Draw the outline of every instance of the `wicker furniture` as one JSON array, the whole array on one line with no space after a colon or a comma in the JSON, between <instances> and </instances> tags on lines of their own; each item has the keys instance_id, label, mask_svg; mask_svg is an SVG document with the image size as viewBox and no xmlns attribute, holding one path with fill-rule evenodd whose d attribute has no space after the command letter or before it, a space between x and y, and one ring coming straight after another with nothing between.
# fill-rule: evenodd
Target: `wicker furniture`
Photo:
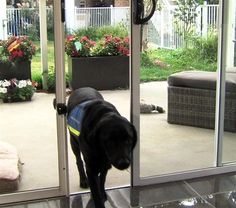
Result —
<instances>
[{"instance_id":1,"label":"wicker furniture","mask_svg":"<svg viewBox=\"0 0 236 208\"><path fill-rule=\"evenodd\" d=\"M193 126L205 128L214 128L215 124L215 116L216 82L216 72L189 71L185 71L187 72L182 72L171 75L168 79L168 122L173 124L177 124ZM227 72L226 77L226 87L225 110L225 118L224 122L226 131L236 132L236 73L232 72Z\"/></svg>"}]
</instances>

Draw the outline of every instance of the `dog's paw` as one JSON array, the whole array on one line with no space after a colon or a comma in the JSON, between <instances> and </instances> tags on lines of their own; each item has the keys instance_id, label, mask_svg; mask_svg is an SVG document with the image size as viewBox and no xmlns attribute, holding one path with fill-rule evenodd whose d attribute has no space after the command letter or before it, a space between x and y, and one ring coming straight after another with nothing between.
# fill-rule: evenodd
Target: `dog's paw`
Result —
<instances>
[{"instance_id":1,"label":"dog's paw","mask_svg":"<svg viewBox=\"0 0 236 208\"><path fill-rule=\"evenodd\" d=\"M84 181L80 181L80 187L85 189L89 187L87 180L82 180Z\"/></svg>"},{"instance_id":2,"label":"dog's paw","mask_svg":"<svg viewBox=\"0 0 236 208\"><path fill-rule=\"evenodd\" d=\"M104 202L107 201L107 195L105 191L104 190L103 195Z\"/></svg>"}]
</instances>

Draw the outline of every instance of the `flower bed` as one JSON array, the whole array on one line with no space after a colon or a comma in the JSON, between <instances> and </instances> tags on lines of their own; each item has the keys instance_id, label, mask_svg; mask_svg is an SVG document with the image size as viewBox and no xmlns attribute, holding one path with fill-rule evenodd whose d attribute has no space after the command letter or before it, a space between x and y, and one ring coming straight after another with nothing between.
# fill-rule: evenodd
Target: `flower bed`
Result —
<instances>
[{"instance_id":1,"label":"flower bed","mask_svg":"<svg viewBox=\"0 0 236 208\"><path fill-rule=\"evenodd\" d=\"M92 57L99 56L129 56L129 38L127 37L121 38L123 37L114 37L110 35L106 35L100 40L96 42L90 39L86 36L81 37L74 35L68 35L65 44L65 48L66 54L70 57L89 57L94 56Z\"/></svg>"},{"instance_id":2,"label":"flower bed","mask_svg":"<svg viewBox=\"0 0 236 208\"><path fill-rule=\"evenodd\" d=\"M6 40L0 41L0 80L9 80L15 78L19 80L24 80L31 79L31 62L32 58L35 54L36 50L35 45L29 39L27 36L21 36L19 37L13 36Z\"/></svg>"},{"instance_id":3,"label":"flower bed","mask_svg":"<svg viewBox=\"0 0 236 208\"><path fill-rule=\"evenodd\" d=\"M35 91L36 83L33 83L29 80L22 80L13 79L9 80L0 80L0 99L4 102L13 102L26 101L30 101Z\"/></svg>"},{"instance_id":4,"label":"flower bed","mask_svg":"<svg viewBox=\"0 0 236 208\"><path fill-rule=\"evenodd\" d=\"M110 35L106 35L100 40L96 42L92 40L85 36L81 37L74 35L69 35L66 40L65 46L65 50L68 56L68 67L69 75L70 87L74 90L81 87L93 87L99 90L108 90L120 88L125 88L129 87L129 37L120 38L122 37L114 37Z\"/></svg>"},{"instance_id":5,"label":"flower bed","mask_svg":"<svg viewBox=\"0 0 236 208\"><path fill-rule=\"evenodd\" d=\"M13 36L9 38L7 39L9 40L4 40L0 41L0 62L14 62L31 61L33 56L34 54L35 56L36 49L35 45L32 42L27 36Z\"/></svg>"}]
</instances>

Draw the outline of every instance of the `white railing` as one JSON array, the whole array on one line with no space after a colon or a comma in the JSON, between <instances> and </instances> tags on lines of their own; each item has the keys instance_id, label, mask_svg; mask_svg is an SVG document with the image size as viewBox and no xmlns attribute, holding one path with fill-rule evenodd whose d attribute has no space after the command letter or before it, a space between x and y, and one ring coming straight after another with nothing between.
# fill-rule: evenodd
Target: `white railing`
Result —
<instances>
[{"instance_id":1,"label":"white railing","mask_svg":"<svg viewBox=\"0 0 236 208\"><path fill-rule=\"evenodd\" d=\"M160 11L156 11L150 21L148 25L148 40L153 43L158 47L172 49L182 47L184 43L184 37L180 34L183 34L183 23L179 23L177 28L175 22L175 7L165 7ZM217 29L218 11L218 5L202 5L197 8L196 12L197 16L194 23L195 32L200 36L208 35L209 30Z\"/></svg>"},{"instance_id":2,"label":"white railing","mask_svg":"<svg viewBox=\"0 0 236 208\"><path fill-rule=\"evenodd\" d=\"M31 8L23 9L8 8L7 11L7 34L10 35L27 35L29 31L38 26L39 28L39 11L40 10Z\"/></svg>"},{"instance_id":3,"label":"white railing","mask_svg":"<svg viewBox=\"0 0 236 208\"><path fill-rule=\"evenodd\" d=\"M66 20L67 31L70 31L85 27L100 27L106 25L115 25L119 23L122 23L128 27L130 23L130 8L126 7L101 7L97 8L75 8L74 11L70 11L70 16ZM154 15L149 22L147 32L148 42L154 43L157 47L166 48L170 48L172 49L182 47L184 43L184 39L181 35L183 28L180 23L177 30L174 20L175 7L171 6L172 7L165 7L160 11L156 11ZM8 29L8 35L26 35L33 30L37 34L39 34L39 11L36 9L17 9L11 8L7 9ZM201 36L206 35L209 29L216 28L218 15L218 5L201 5L196 11L197 16L195 22L196 33ZM52 20L54 18L49 18L48 23L49 24L53 25ZM52 9L48 9L47 12L51 12L52 16Z\"/></svg>"},{"instance_id":4,"label":"white railing","mask_svg":"<svg viewBox=\"0 0 236 208\"><path fill-rule=\"evenodd\" d=\"M73 30L78 29L83 27L87 28L88 27L99 27L107 25L115 25L119 23L124 23L122 24L128 25L129 23L129 8L127 7L109 7L89 8L75 8L74 26L68 22L71 20L67 20L67 24L71 26L70 27L69 30Z\"/></svg>"}]
</instances>

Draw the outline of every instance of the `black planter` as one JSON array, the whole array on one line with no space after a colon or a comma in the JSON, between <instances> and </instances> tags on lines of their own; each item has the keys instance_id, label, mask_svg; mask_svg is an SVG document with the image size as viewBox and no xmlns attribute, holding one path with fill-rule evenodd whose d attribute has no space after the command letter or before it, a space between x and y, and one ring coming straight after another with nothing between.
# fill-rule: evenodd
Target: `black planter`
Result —
<instances>
[{"instance_id":1,"label":"black planter","mask_svg":"<svg viewBox=\"0 0 236 208\"><path fill-rule=\"evenodd\" d=\"M9 63L1 63L0 61L0 80L4 80L5 79L9 80L10 79L15 78L19 80L25 80L30 79L31 81L31 62L29 61L23 61L25 62Z\"/></svg>"},{"instance_id":2,"label":"black planter","mask_svg":"<svg viewBox=\"0 0 236 208\"><path fill-rule=\"evenodd\" d=\"M98 90L109 90L121 88L129 88L129 56L106 56L104 57L84 57L74 58L68 57L68 66L70 83L70 87L74 90L81 87L92 87Z\"/></svg>"}]
</instances>

